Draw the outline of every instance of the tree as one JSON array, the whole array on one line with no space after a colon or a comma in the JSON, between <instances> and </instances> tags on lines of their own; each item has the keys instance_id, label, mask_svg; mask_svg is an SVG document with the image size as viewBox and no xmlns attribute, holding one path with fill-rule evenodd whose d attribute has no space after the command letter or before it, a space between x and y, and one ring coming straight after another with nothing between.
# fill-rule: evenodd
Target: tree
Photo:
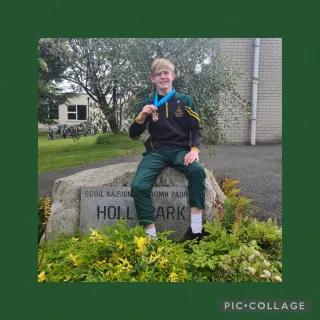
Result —
<instances>
[{"instance_id":1,"label":"tree","mask_svg":"<svg viewBox=\"0 0 320 320\"><path fill-rule=\"evenodd\" d=\"M38 122L45 124L53 124L55 123L54 119L58 112L58 106L67 102L68 100L77 95L74 93L66 93L58 86L62 81L60 76L68 66L66 59L65 49L63 46L63 42L58 39L40 39L38 46Z\"/></svg>"},{"instance_id":2,"label":"tree","mask_svg":"<svg viewBox=\"0 0 320 320\"><path fill-rule=\"evenodd\" d=\"M133 70L127 57L126 51L130 43L131 39L64 39L64 43L68 50L68 59L69 65L61 77L61 79L69 81L72 85L72 89L76 92L86 92L102 112L108 122L112 132L117 133L119 130L119 125L122 121L122 107L127 104L129 96L135 91L133 82L135 77ZM116 112L120 112L120 123L117 122L116 116Z\"/></svg>"}]
</instances>

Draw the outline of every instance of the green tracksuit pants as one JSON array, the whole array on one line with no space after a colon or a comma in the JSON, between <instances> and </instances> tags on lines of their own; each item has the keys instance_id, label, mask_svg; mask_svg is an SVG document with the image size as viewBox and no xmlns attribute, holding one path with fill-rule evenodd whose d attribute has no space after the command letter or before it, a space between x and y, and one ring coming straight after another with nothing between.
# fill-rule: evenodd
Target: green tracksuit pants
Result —
<instances>
[{"instance_id":1,"label":"green tracksuit pants","mask_svg":"<svg viewBox=\"0 0 320 320\"><path fill-rule=\"evenodd\" d=\"M155 219L153 211L151 196L151 191L158 175L162 169L169 166L178 170L185 174L188 180L189 202L190 207L196 207L200 209L204 209L205 197L205 172L203 167L199 162L194 162L185 167L184 162L184 157L189 151L182 149L176 150L162 150L148 151L143 154L143 158L138 167L135 177L131 186L131 196L133 197L139 222L140 225L145 226L154 223Z\"/></svg>"}]
</instances>

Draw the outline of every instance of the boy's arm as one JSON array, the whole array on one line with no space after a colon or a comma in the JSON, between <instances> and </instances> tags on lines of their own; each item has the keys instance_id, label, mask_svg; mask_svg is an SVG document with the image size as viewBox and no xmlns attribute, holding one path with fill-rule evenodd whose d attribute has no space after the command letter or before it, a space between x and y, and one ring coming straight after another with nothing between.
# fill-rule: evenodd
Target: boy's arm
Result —
<instances>
[{"instance_id":1,"label":"boy's arm","mask_svg":"<svg viewBox=\"0 0 320 320\"><path fill-rule=\"evenodd\" d=\"M189 116L189 120L191 135L191 149L194 149L200 152L200 148L202 143L202 129L200 126L200 120L198 112L196 108L189 97L188 97L185 108Z\"/></svg>"}]
</instances>

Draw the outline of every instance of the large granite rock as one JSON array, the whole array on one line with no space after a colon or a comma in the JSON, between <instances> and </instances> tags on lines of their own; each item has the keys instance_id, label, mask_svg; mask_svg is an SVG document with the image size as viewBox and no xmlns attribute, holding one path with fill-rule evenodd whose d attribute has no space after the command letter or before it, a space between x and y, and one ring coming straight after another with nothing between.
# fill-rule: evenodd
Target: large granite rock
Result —
<instances>
[{"instance_id":1,"label":"large granite rock","mask_svg":"<svg viewBox=\"0 0 320 320\"><path fill-rule=\"evenodd\" d=\"M124 194L129 190L135 174L138 164L136 161L131 163L124 163L83 171L67 177L56 180L53 188L51 217L48 227L50 240L55 234L62 233L67 234L72 233L79 229L85 232L99 227L103 224L113 224L119 217L127 219L127 223L130 228L138 224L132 197L104 197L113 193L105 190L124 190ZM179 190L179 194L183 194L187 193L187 186L188 182L184 175L178 171L172 168L165 168L159 175L154 186L153 193L153 204L157 217L156 221L158 230L172 230L176 231L173 237L180 237L190 225L190 209L186 198L174 196L173 190ZM205 168L206 176L206 198L203 219L209 221L214 219L214 208L215 200L218 199L223 203L225 196L209 170ZM157 196L161 190L169 195L166 199ZM175 214L173 208L181 205ZM93 199L84 198L91 194ZM125 205L128 210L123 210ZM185 208L181 212L183 205Z\"/></svg>"}]
</instances>

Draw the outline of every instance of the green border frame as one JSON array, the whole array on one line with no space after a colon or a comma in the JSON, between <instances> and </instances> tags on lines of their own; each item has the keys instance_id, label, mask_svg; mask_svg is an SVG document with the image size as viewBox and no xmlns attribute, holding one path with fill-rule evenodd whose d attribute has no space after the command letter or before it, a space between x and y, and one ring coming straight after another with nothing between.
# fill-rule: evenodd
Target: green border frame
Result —
<instances>
[{"instance_id":1,"label":"green border frame","mask_svg":"<svg viewBox=\"0 0 320 320\"><path fill-rule=\"evenodd\" d=\"M97 319L101 317L108 319L166 319L227 318L233 315L219 313L218 299L298 299L311 301L311 311L307 314L289 314L291 320L300 317L314 317L319 311L319 291L317 229L319 218L317 205L319 173L318 167L319 161L318 149L320 107L317 100L319 65L318 61L319 45L316 34L318 17L316 8L306 9L299 4L270 1L259 4L255 1L238 2L184 1L153 3L145 0L128 2L107 2L53 1L47 4L39 1L6 4L3 8L3 17L0 23L3 31L1 56L2 120L0 161L2 189L1 206L2 219L0 273L2 277L1 285L0 318L7 319L31 318L36 319ZM276 37L283 38L283 216L284 242L284 281L281 285L276 283L156 284L137 284L121 283L101 284L37 283L37 219L36 215L37 203L37 57L37 40L42 37L68 37ZM268 319L270 314L239 314L238 317ZM276 318L286 314L272 314Z\"/></svg>"}]
</instances>

